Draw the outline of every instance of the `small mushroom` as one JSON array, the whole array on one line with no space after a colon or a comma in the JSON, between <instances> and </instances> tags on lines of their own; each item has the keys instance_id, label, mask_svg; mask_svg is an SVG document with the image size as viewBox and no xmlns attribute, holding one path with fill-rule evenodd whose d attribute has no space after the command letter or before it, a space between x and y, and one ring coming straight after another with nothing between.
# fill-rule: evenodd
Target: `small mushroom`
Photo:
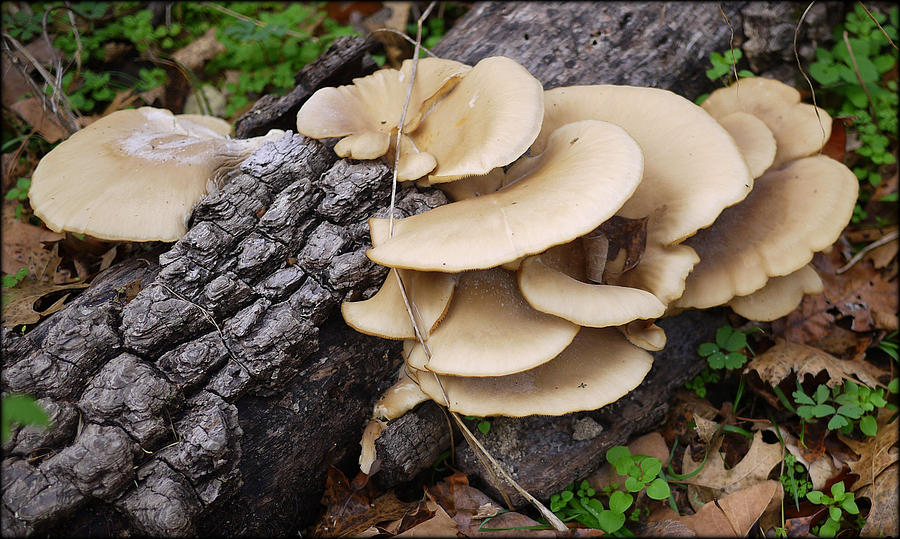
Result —
<instances>
[{"instance_id":1,"label":"small mushroom","mask_svg":"<svg viewBox=\"0 0 900 539\"><path fill-rule=\"evenodd\" d=\"M226 138L230 128L225 121L195 115L175 116L168 110L143 107L109 114L73 135L50 152L41 160L33 174L29 196L36 215L52 230L84 233L101 239L133 241L176 241L187 232L186 222L194 206L210 187L219 184L247 157L265 142L281 136L284 132L275 130L263 137L241 140Z\"/></svg>"},{"instance_id":2,"label":"small mushroom","mask_svg":"<svg viewBox=\"0 0 900 539\"><path fill-rule=\"evenodd\" d=\"M777 150L777 145L774 136L764 122L751 114L743 112L734 112L718 119L719 123L729 132L734 139L746 161L752 176L756 178L763 174L773 164Z\"/></svg>"},{"instance_id":3,"label":"small mushroom","mask_svg":"<svg viewBox=\"0 0 900 539\"><path fill-rule=\"evenodd\" d=\"M703 103L701 107L718 120L736 112L749 113L763 121L772 133L777 143L777 150L771 168L780 168L785 164L798 158L811 155L819 151L830 137L832 121L827 112L820 108L802 102L799 91L777 80L761 77L744 77L728 87L715 90Z\"/></svg>"},{"instance_id":4,"label":"small mushroom","mask_svg":"<svg viewBox=\"0 0 900 539\"><path fill-rule=\"evenodd\" d=\"M730 300L728 304L736 313L750 320L763 321L771 321L786 315L796 309L805 294L812 294L821 293L824 289L823 282L811 265L807 264L798 270L788 275L770 278L762 288L748 295L735 297Z\"/></svg>"},{"instance_id":5,"label":"small mushroom","mask_svg":"<svg viewBox=\"0 0 900 539\"><path fill-rule=\"evenodd\" d=\"M412 60L405 60L400 70L382 69L369 76L354 79L352 85L322 88L315 92L298 111L297 120L298 132L312 138L344 137L335 147L335 151L339 156L357 159L374 159L382 156L388 151L392 135L398 127L402 113L412 69ZM472 67L450 60L427 58L418 60L415 81L410 99L404 131L414 129L431 103L432 98L442 96Z\"/></svg>"},{"instance_id":6,"label":"small mushroom","mask_svg":"<svg viewBox=\"0 0 900 539\"><path fill-rule=\"evenodd\" d=\"M615 213L634 191L640 181L643 159L640 148L622 128L604 122L584 121L562 126L549 139L544 152L538 156L519 161L507 171L508 185L491 194L451 203L395 222L394 237L366 252L370 259L384 266L427 271L457 272L472 269L491 268L569 241L592 230Z\"/></svg>"},{"instance_id":7,"label":"small mushroom","mask_svg":"<svg viewBox=\"0 0 900 539\"><path fill-rule=\"evenodd\" d=\"M506 375L530 369L553 358L569 345L579 330L579 326L560 318L534 310L524 299L518 289L513 275L506 270L496 268L462 273L446 315L425 342L430 350L430 359L426 359L420 343L414 343L407 349L407 364L416 369L426 369L437 373L473 377Z\"/></svg>"},{"instance_id":8,"label":"small mushroom","mask_svg":"<svg viewBox=\"0 0 900 539\"><path fill-rule=\"evenodd\" d=\"M518 417L535 414L556 415L599 408L617 400L638 386L650 370L653 358L649 353L631 344L614 328L584 328L566 349L551 361L532 369L506 376L472 378L468 377L439 375L425 371L412 371L422 390L438 403L446 404L450 410L462 414L480 416L507 416Z\"/></svg>"},{"instance_id":9,"label":"small mushroom","mask_svg":"<svg viewBox=\"0 0 900 539\"><path fill-rule=\"evenodd\" d=\"M673 304L680 308L706 308L724 304L736 296L747 296L762 288L770 277L783 276L795 272L811 261L815 252L823 250L833 243L850 220L857 197L859 181L844 164L821 155L797 159L781 169L771 169L757 179L752 193L741 203L725 210L712 226L701 231L685 242L698 252L700 261L687 278L685 293Z\"/></svg>"},{"instance_id":10,"label":"small mushroom","mask_svg":"<svg viewBox=\"0 0 900 539\"><path fill-rule=\"evenodd\" d=\"M411 309L415 310L426 338L444 316L449 306L457 278L455 274L406 270L398 270L392 268L378 292L366 301L344 302L341 306L341 312L346 323L361 333L389 339L416 339L415 331L404 301L396 273L400 274L406 289ZM377 245L388 239L388 219L371 218L369 222L372 244Z\"/></svg>"}]
</instances>

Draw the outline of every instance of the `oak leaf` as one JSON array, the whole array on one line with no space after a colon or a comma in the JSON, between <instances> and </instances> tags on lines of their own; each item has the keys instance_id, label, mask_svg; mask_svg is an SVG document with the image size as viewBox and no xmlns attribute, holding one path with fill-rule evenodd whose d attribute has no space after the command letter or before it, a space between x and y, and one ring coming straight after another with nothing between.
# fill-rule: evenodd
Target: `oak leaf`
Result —
<instances>
[{"instance_id":1,"label":"oak leaf","mask_svg":"<svg viewBox=\"0 0 900 539\"><path fill-rule=\"evenodd\" d=\"M897 446L898 438L898 430L896 424L887 424L894 413L886 408L882 408L877 417L877 437L867 437L862 441L855 440L842 434L838 435L839 439L860 456L858 460L848 462L851 472L860 476L849 488L853 492L874 483L877 477L887 468L897 462L900 455L900 450Z\"/></svg>"},{"instance_id":2,"label":"oak leaf","mask_svg":"<svg viewBox=\"0 0 900 539\"><path fill-rule=\"evenodd\" d=\"M856 378L870 387L882 385L877 378L884 373L866 361L849 361L839 359L817 348L807 345L784 341L779 339L773 347L751 360L745 369L745 373L752 371L757 372L761 379L775 386L790 375L800 379L807 374L814 376L824 370L829 375L825 385L831 387L841 384L844 379Z\"/></svg>"},{"instance_id":3,"label":"oak leaf","mask_svg":"<svg viewBox=\"0 0 900 539\"><path fill-rule=\"evenodd\" d=\"M898 525L898 488L900 484L898 480L898 469L900 465L896 462L878 476L873 483L857 492L857 497L867 497L872 501L872 506L864 526L860 532L861 537L897 537L900 533L900 525Z\"/></svg>"},{"instance_id":4,"label":"oak leaf","mask_svg":"<svg viewBox=\"0 0 900 539\"><path fill-rule=\"evenodd\" d=\"M673 520L681 523L691 529L700 537L745 537L770 505L780 504L779 491L780 484L773 480L764 480L705 504L694 515L676 516L669 508L650 517L655 520Z\"/></svg>"}]
</instances>

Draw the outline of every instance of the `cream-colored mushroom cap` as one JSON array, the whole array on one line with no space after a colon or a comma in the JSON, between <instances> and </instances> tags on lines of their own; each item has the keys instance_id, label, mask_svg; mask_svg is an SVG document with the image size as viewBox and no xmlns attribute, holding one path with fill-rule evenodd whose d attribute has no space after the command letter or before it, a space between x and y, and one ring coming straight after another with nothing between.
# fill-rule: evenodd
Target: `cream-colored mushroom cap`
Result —
<instances>
[{"instance_id":1,"label":"cream-colored mushroom cap","mask_svg":"<svg viewBox=\"0 0 900 539\"><path fill-rule=\"evenodd\" d=\"M683 294L687 277L695 265L700 259L695 250L684 244L664 246L661 239L662 233L659 228L649 228L645 249L637 266L610 280L609 284L640 289L650 292L664 304L669 304L677 299Z\"/></svg>"},{"instance_id":2,"label":"cream-colored mushroom cap","mask_svg":"<svg viewBox=\"0 0 900 539\"><path fill-rule=\"evenodd\" d=\"M467 272L461 275L447 314L427 340L431 358L423 366L420 360L415 360L416 350L410 351L406 361L414 368L425 368L438 373L459 376L500 376L530 369L553 358L566 348L578 332L580 327L560 318L536 311L522 298L512 273L499 268Z\"/></svg>"},{"instance_id":3,"label":"cream-colored mushroom cap","mask_svg":"<svg viewBox=\"0 0 900 539\"><path fill-rule=\"evenodd\" d=\"M825 110L801 102L801 95L797 90L777 80L760 77L745 77L728 87L714 90L701 106L714 117L719 119L735 112L744 112L752 114L764 122L773 134L777 145L777 152L771 167L779 168L789 161L816 153L824 146L831 134L832 119Z\"/></svg>"},{"instance_id":4,"label":"cream-colored mushroom cap","mask_svg":"<svg viewBox=\"0 0 900 539\"><path fill-rule=\"evenodd\" d=\"M411 60L406 60L400 70L390 69L380 70L369 76L354 79L352 85L322 88L315 92L298 111L297 122L298 132L312 138L346 137L336 144L335 150L338 155L358 159L374 159L383 155L388 151L391 135L398 127L406 97L412 65ZM418 60L415 79L405 122L405 131L416 127L432 98L441 96L472 68L458 62L434 58Z\"/></svg>"},{"instance_id":5,"label":"cream-colored mushroom cap","mask_svg":"<svg viewBox=\"0 0 900 539\"><path fill-rule=\"evenodd\" d=\"M798 307L803 298L804 294L813 294L822 292L824 288L822 281L811 265L807 265L788 275L770 278L762 288L748 295L733 298L728 304L736 313L750 320L763 321L771 321L786 315Z\"/></svg>"},{"instance_id":6,"label":"cream-colored mushroom cap","mask_svg":"<svg viewBox=\"0 0 900 539\"><path fill-rule=\"evenodd\" d=\"M605 122L585 121L563 126L554 133L542 154L516 163L507 173L510 184L495 193L451 203L395 222L395 233L392 238L367 252L370 259L385 266L432 271L455 272L471 269L490 268L571 240L592 230L615 213L634 191L640 181L643 161L640 148L623 129Z\"/></svg>"},{"instance_id":7,"label":"cream-colored mushroom cap","mask_svg":"<svg viewBox=\"0 0 900 539\"><path fill-rule=\"evenodd\" d=\"M718 119L719 123L724 127L734 139L746 161L752 175L755 179L761 175L773 164L777 150L776 142L774 136L764 122L751 114L742 112L734 112Z\"/></svg>"},{"instance_id":8,"label":"cream-colored mushroom cap","mask_svg":"<svg viewBox=\"0 0 900 539\"><path fill-rule=\"evenodd\" d=\"M614 328L585 328L560 355L548 363L527 371L507 376L483 378L440 376L440 386L432 372L415 372L422 390L438 403L446 403L441 385L446 393L450 410L459 413L484 417L500 415L518 417L535 414L556 415L599 408L617 400L639 385L651 368L652 356L647 352L631 344Z\"/></svg>"},{"instance_id":9,"label":"cream-colored mushroom cap","mask_svg":"<svg viewBox=\"0 0 900 539\"><path fill-rule=\"evenodd\" d=\"M617 326L617 328L627 339L632 344L648 351L661 351L665 346L667 339L665 332L661 327L648 320L635 320L622 326Z\"/></svg>"},{"instance_id":10,"label":"cream-colored mushroom cap","mask_svg":"<svg viewBox=\"0 0 900 539\"><path fill-rule=\"evenodd\" d=\"M117 111L89 125L56 147L41 160L33 175L29 196L36 215L52 230L77 232L108 240L145 241L175 241L187 232L186 222L194 206L210 186L220 182L265 141L280 137L283 132L274 130L264 137L242 140L225 138L221 121L199 120L194 114L185 120L164 109L143 108Z\"/></svg>"},{"instance_id":11,"label":"cream-colored mushroom cap","mask_svg":"<svg viewBox=\"0 0 900 539\"><path fill-rule=\"evenodd\" d=\"M416 130L410 132L410 136L420 151L428 152L436 158L437 166L428 178L432 184L455 180L466 176L486 174L495 168L509 164L525 153L541 129L544 93L541 83L523 67L511 59L498 56L483 59L476 64L449 93L426 114Z\"/></svg>"},{"instance_id":12,"label":"cream-colored mushroom cap","mask_svg":"<svg viewBox=\"0 0 900 539\"><path fill-rule=\"evenodd\" d=\"M742 203L725 210L713 226L700 231L686 242L698 253L700 261L687 278L685 293L674 303L677 308L706 308L726 303L735 296L746 296L762 288L769 278L793 273L809 263L815 253L833 244L851 218L858 191L858 179L846 166L826 156L801 158L778 170L771 169L758 179L752 192Z\"/></svg>"},{"instance_id":13,"label":"cream-colored mushroom cap","mask_svg":"<svg viewBox=\"0 0 900 539\"><path fill-rule=\"evenodd\" d=\"M558 87L545 92L545 114L541 133L532 147L532 152L542 152L554 129L571 122L590 119L606 121L620 126L639 143L644 155L644 173L640 186L617 214L629 218L652 216L647 228L661 228L661 239L665 245L679 242L693 234L697 229L710 225L724 208L742 200L752 188L752 178L740 151L727 131L699 106L669 91L659 89L609 85Z\"/></svg>"},{"instance_id":14,"label":"cream-colored mushroom cap","mask_svg":"<svg viewBox=\"0 0 900 539\"><path fill-rule=\"evenodd\" d=\"M655 296L649 292L634 288L600 284L591 284L576 279L555 268L543 263L541 255L526 258L522 263L518 275L518 281L521 292L530 305L537 310L560 317L582 326L591 327L602 327L622 325L636 319L658 318L665 312L665 305Z\"/></svg>"}]
</instances>

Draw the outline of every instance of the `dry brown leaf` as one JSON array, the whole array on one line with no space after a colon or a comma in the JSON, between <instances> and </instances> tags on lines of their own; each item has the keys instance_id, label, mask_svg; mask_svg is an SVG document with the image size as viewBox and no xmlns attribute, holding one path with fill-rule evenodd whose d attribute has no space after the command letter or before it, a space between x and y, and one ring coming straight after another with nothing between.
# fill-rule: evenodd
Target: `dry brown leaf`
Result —
<instances>
[{"instance_id":1,"label":"dry brown leaf","mask_svg":"<svg viewBox=\"0 0 900 539\"><path fill-rule=\"evenodd\" d=\"M183 48L173 53L173 59L181 64L186 68L192 71L196 71L204 66L207 62L220 54L225 52L225 46L216 39L217 27L212 27L202 36Z\"/></svg>"},{"instance_id":2,"label":"dry brown leaf","mask_svg":"<svg viewBox=\"0 0 900 539\"><path fill-rule=\"evenodd\" d=\"M36 131L50 143L53 143L67 137L69 133L57 120L52 114L47 113L43 105L42 100L38 97L30 97L11 104L10 108L18 114L22 120L33 126Z\"/></svg>"},{"instance_id":3,"label":"dry brown leaf","mask_svg":"<svg viewBox=\"0 0 900 539\"><path fill-rule=\"evenodd\" d=\"M398 519L417 506L417 502L401 502L392 491L377 497L373 497L373 491L368 485L358 486L352 485L340 470L332 466L328 471L322 502L327 508L324 514L316 525L315 536L350 536L362 533L379 523Z\"/></svg>"},{"instance_id":4,"label":"dry brown leaf","mask_svg":"<svg viewBox=\"0 0 900 539\"><path fill-rule=\"evenodd\" d=\"M719 431L719 424L713 421L694 414L695 430L699 436L707 445L711 444L713 438Z\"/></svg>"},{"instance_id":5,"label":"dry brown leaf","mask_svg":"<svg viewBox=\"0 0 900 539\"><path fill-rule=\"evenodd\" d=\"M857 497L868 497L871 501L871 509L866 519L866 523L860 532L861 537L898 537L900 533L900 525L898 525L898 489L900 485L898 478L898 464L894 463L876 478L874 484L865 487L857 493Z\"/></svg>"},{"instance_id":6,"label":"dry brown leaf","mask_svg":"<svg viewBox=\"0 0 900 539\"><path fill-rule=\"evenodd\" d=\"M765 481L773 467L782 462L782 450L780 444L768 444L763 439L762 432L756 432L748 452L740 462L726 470L724 460L718 452L711 453L707 458L705 465L699 474L684 480L689 486L689 499L693 505L696 498L705 503L725 494L730 494ZM686 451L683 458L682 473L687 474L696 470L702 463L693 461L690 452Z\"/></svg>"},{"instance_id":7,"label":"dry brown leaf","mask_svg":"<svg viewBox=\"0 0 900 539\"><path fill-rule=\"evenodd\" d=\"M859 479L850 486L848 490L855 491L874 483L876 478L887 468L897 462L900 455L900 449L897 445L898 439L898 429L896 423L888 424L889 419L893 416L893 411L881 408L877 417L877 435L873 437L867 437L861 441L855 440L839 433L838 437L860 457L856 460L848 462L851 472L858 475Z\"/></svg>"},{"instance_id":8,"label":"dry brown leaf","mask_svg":"<svg viewBox=\"0 0 900 539\"><path fill-rule=\"evenodd\" d=\"M841 384L844 379L856 378L870 387L882 385L877 378L884 373L866 361L849 361L839 359L815 347L786 341L778 339L775 346L752 359L745 369L745 373L756 371L762 380L774 386L778 384L790 375L800 379L807 374L814 376L824 370L828 375L827 385L831 387Z\"/></svg>"},{"instance_id":9,"label":"dry brown leaf","mask_svg":"<svg viewBox=\"0 0 900 539\"><path fill-rule=\"evenodd\" d=\"M64 234L57 233L32 225L24 223L14 218L15 202L11 201L4 201L4 207L2 229L2 271L6 274L13 274L23 267L28 267L31 274L36 275L45 269L50 258L50 252L44 248L42 243L58 241L64 238ZM10 206L12 210L12 216L10 216Z\"/></svg>"},{"instance_id":10,"label":"dry brown leaf","mask_svg":"<svg viewBox=\"0 0 900 539\"><path fill-rule=\"evenodd\" d=\"M69 294L56 299L53 304L41 310L35 310L35 303L49 294L65 290L73 290L88 287L88 283L77 283L62 285L57 285L43 281L37 281L27 278L14 288L3 288L4 303L2 314L2 325L6 327L12 327L23 324L33 324L63 307Z\"/></svg>"},{"instance_id":11,"label":"dry brown leaf","mask_svg":"<svg viewBox=\"0 0 900 539\"><path fill-rule=\"evenodd\" d=\"M676 516L668 507L666 512L657 513L654 517L681 522L701 537L742 537L747 535L766 509L774 502L780 503L781 499L777 499L780 483L772 480L765 480L752 485L705 504L694 515Z\"/></svg>"},{"instance_id":12,"label":"dry brown leaf","mask_svg":"<svg viewBox=\"0 0 900 539\"><path fill-rule=\"evenodd\" d=\"M390 29L405 33L411 7L411 2L383 2L383 9L373 13L364 20L362 24L368 31L373 32L373 36L384 45L387 59L390 65L395 68L399 67L404 57L409 55L409 47L404 39L400 36L391 32L377 32L378 29Z\"/></svg>"},{"instance_id":13,"label":"dry brown leaf","mask_svg":"<svg viewBox=\"0 0 900 539\"><path fill-rule=\"evenodd\" d=\"M426 502L427 509L433 512L433 516L427 520L397 535L397 537L456 537L459 529L457 524L438 503L430 500Z\"/></svg>"},{"instance_id":14,"label":"dry brown leaf","mask_svg":"<svg viewBox=\"0 0 900 539\"><path fill-rule=\"evenodd\" d=\"M831 136L821 150L823 154L842 163L846 152L846 139L847 139L844 121L844 118L832 118L832 125Z\"/></svg>"}]
</instances>

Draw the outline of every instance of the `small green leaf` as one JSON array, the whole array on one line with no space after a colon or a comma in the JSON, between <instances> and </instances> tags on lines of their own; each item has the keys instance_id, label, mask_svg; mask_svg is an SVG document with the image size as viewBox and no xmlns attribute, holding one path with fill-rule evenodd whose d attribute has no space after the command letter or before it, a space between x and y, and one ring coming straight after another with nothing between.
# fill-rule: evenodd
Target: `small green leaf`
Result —
<instances>
[{"instance_id":1,"label":"small green leaf","mask_svg":"<svg viewBox=\"0 0 900 539\"><path fill-rule=\"evenodd\" d=\"M833 507L829 507L829 515L830 519L832 519L839 522L842 516L842 512L840 508L832 506Z\"/></svg>"},{"instance_id":2,"label":"small green leaf","mask_svg":"<svg viewBox=\"0 0 900 539\"><path fill-rule=\"evenodd\" d=\"M876 436L877 432L877 422L875 418L870 415L866 415L861 418L859 423L860 431L864 434L872 437Z\"/></svg>"},{"instance_id":3,"label":"small green leaf","mask_svg":"<svg viewBox=\"0 0 900 539\"><path fill-rule=\"evenodd\" d=\"M812 408L812 412L814 417L821 418L837 413L833 406L826 404L818 404Z\"/></svg>"},{"instance_id":4,"label":"small green leaf","mask_svg":"<svg viewBox=\"0 0 900 539\"><path fill-rule=\"evenodd\" d=\"M814 504L820 505L823 504L826 497L821 491L815 490L807 493L806 496L807 499Z\"/></svg>"},{"instance_id":5,"label":"small green leaf","mask_svg":"<svg viewBox=\"0 0 900 539\"><path fill-rule=\"evenodd\" d=\"M799 389L792 394L795 401L799 404L811 405L815 405L816 403L811 397L805 394L802 390Z\"/></svg>"},{"instance_id":6,"label":"small green leaf","mask_svg":"<svg viewBox=\"0 0 900 539\"><path fill-rule=\"evenodd\" d=\"M830 538L835 536L840 527L840 523L830 518L820 527L819 533L819 537Z\"/></svg>"},{"instance_id":7,"label":"small green leaf","mask_svg":"<svg viewBox=\"0 0 900 539\"><path fill-rule=\"evenodd\" d=\"M625 488L630 492L638 492L644 488L644 483L638 479L632 477L628 477L625 482Z\"/></svg>"},{"instance_id":8,"label":"small green leaf","mask_svg":"<svg viewBox=\"0 0 900 539\"><path fill-rule=\"evenodd\" d=\"M617 512L609 510L603 510L598 517L599 527L605 532L611 534L621 529L625 522L625 515L621 512Z\"/></svg>"},{"instance_id":9,"label":"small green leaf","mask_svg":"<svg viewBox=\"0 0 900 539\"><path fill-rule=\"evenodd\" d=\"M616 466L618 472L620 462L630 464L632 460L630 450L624 446L614 446L607 451L606 456L607 461L615 466ZM626 473L619 471L620 474L624 475Z\"/></svg>"},{"instance_id":10,"label":"small green leaf","mask_svg":"<svg viewBox=\"0 0 900 539\"><path fill-rule=\"evenodd\" d=\"M721 352L717 352L706 358L711 369L722 369L725 365L725 355Z\"/></svg>"},{"instance_id":11,"label":"small green leaf","mask_svg":"<svg viewBox=\"0 0 900 539\"><path fill-rule=\"evenodd\" d=\"M611 510L616 512L623 513L633 504L633 495L619 491L615 491L610 495L609 504Z\"/></svg>"},{"instance_id":12,"label":"small green leaf","mask_svg":"<svg viewBox=\"0 0 900 539\"><path fill-rule=\"evenodd\" d=\"M700 345L698 349L699 356L706 357L710 355L719 351L719 348L715 343L705 342Z\"/></svg>"},{"instance_id":13,"label":"small green leaf","mask_svg":"<svg viewBox=\"0 0 900 539\"><path fill-rule=\"evenodd\" d=\"M36 401L33 397L26 395L9 395L2 398L2 407L0 407L0 437L4 443L8 440L11 434L11 428L13 423L21 425L34 425L44 427L48 427L50 423L49 418L46 413Z\"/></svg>"},{"instance_id":14,"label":"small green leaf","mask_svg":"<svg viewBox=\"0 0 900 539\"><path fill-rule=\"evenodd\" d=\"M491 423L488 421L482 421L477 424L477 428L481 433L485 435L489 433L491 427Z\"/></svg>"},{"instance_id":15,"label":"small green leaf","mask_svg":"<svg viewBox=\"0 0 900 539\"><path fill-rule=\"evenodd\" d=\"M849 513L854 515L859 514L859 509L853 497L847 497L842 501L841 506L842 508Z\"/></svg>"},{"instance_id":16,"label":"small green leaf","mask_svg":"<svg viewBox=\"0 0 900 539\"><path fill-rule=\"evenodd\" d=\"M646 491L649 498L656 500L663 500L669 497L671 493L670 487L666 481L661 478L655 478L648 486Z\"/></svg>"}]
</instances>

